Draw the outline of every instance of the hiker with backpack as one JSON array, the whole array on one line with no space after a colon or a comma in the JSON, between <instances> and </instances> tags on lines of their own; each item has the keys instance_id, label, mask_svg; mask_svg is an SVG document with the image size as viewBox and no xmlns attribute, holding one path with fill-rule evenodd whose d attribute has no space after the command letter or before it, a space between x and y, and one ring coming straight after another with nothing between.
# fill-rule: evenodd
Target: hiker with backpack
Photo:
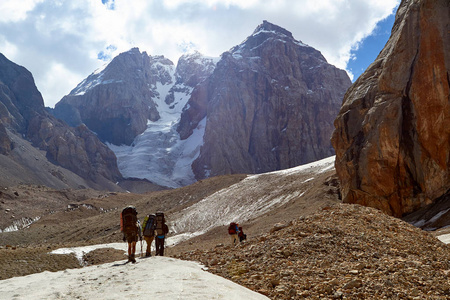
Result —
<instances>
[{"instance_id":1,"label":"hiker with backpack","mask_svg":"<svg viewBox=\"0 0 450 300\"><path fill-rule=\"evenodd\" d=\"M164 213L160 212L159 212L157 213L156 214L156 234L155 241L156 251L155 255L164 256L164 247L165 237L166 235L169 231L168 227L165 221Z\"/></svg>"},{"instance_id":2,"label":"hiker with backpack","mask_svg":"<svg viewBox=\"0 0 450 300\"><path fill-rule=\"evenodd\" d=\"M143 237L147 244L145 257L150 257L151 255L151 245L153 241L155 236L156 222L156 215L152 214L150 214L144 219L143 226Z\"/></svg>"},{"instance_id":3,"label":"hiker with backpack","mask_svg":"<svg viewBox=\"0 0 450 300\"><path fill-rule=\"evenodd\" d=\"M246 240L247 236L243 231L242 227L238 227L238 231L239 229L238 233L239 241L242 242L245 240Z\"/></svg>"},{"instance_id":4,"label":"hiker with backpack","mask_svg":"<svg viewBox=\"0 0 450 300\"><path fill-rule=\"evenodd\" d=\"M233 222L231 222L228 228L228 232L230 236L232 245L235 246L238 240L238 238L239 228L237 223Z\"/></svg>"},{"instance_id":5,"label":"hiker with backpack","mask_svg":"<svg viewBox=\"0 0 450 300\"><path fill-rule=\"evenodd\" d=\"M122 211L120 215L120 226L124 236L122 239L128 243L128 262L136 263L135 262L136 243L139 237L142 241L141 231L138 223L137 212L136 208L133 206L126 206Z\"/></svg>"}]
</instances>

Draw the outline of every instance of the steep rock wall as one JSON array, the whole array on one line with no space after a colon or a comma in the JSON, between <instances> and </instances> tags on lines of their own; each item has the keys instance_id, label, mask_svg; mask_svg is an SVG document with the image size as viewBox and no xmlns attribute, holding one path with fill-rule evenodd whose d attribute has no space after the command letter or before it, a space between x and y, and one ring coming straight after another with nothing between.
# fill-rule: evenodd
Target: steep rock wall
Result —
<instances>
[{"instance_id":1,"label":"steep rock wall","mask_svg":"<svg viewBox=\"0 0 450 300\"><path fill-rule=\"evenodd\" d=\"M340 179L344 201L375 207L395 216L401 216L433 202L450 188L450 100L449 96L450 44L450 3L446 0L412 0L400 3L390 39L375 61L347 92L340 112L335 122L335 129L332 140L333 145L336 150L336 169Z\"/></svg>"}]
</instances>

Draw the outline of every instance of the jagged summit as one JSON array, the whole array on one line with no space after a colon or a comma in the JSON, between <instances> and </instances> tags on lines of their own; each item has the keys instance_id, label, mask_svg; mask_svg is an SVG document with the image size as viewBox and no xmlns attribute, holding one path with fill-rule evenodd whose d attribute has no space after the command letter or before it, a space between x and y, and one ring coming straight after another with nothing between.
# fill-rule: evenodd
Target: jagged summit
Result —
<instances>
[{"instance_id":1,"label":"jagged summit","mask_svg":"<svg viewBox=\"0 0 450 300\"><path fill-rule=\"evenodd\" d=\"M265 20L264 20L262 24L258 25L252 35L255 35L261 32L274 32L274 33L286 35L288 37L293 38L293 36L291 32L277 25L271 23Z\"/></svg>"},{"instance_id":2,"label":"jagged summit","mask_svg":"<svg viewBox=\"0 0 450 300\"><path fill-rule=\"evenodd\" d=\"M326 60L319 51L300 41L294 38L291 32L277 25L271 23L267 21L263 21L263 23L257 26L253 33L240 44L230 49L229 53L247 56L261 56L260 52L261 48L267 48L267 43L276 43L293 45L296 48L300 46L306 51L314 54L315 57L320 60L326 62ZM226 51L224 55L228 55Z\"/></svg>"},{"instance_id":3,"label":"jagged summit","mask_svg":"<svg viewBox=\"0 0 450 300\"><path fill-rule=\"evenodd\" d=\"M95 71L84 80L78 84L76 88L71 91L69 95L82 95L91 90L98 85L102 84L121 83L131 83L136 81L138 77L150 78L155 76L159 76L162 82L167 83L173 79L167 73L171 73L174 66L173 62L161 55L152 56L147 54L145 51L141 53L139 48L135 47L125 52L121 53L109 63L100 68ZM154 80L152 84L157 83Z\"/></svg>"}]
</instances>

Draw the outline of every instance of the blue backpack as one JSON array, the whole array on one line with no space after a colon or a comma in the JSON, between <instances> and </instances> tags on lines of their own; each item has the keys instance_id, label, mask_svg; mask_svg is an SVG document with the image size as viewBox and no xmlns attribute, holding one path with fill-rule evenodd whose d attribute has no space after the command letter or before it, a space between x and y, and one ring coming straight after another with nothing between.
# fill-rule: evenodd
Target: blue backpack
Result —
<instances>
[{"instance_id":1,"label":"blue backpack","mask_svg":"<svg viewBox=\"0 0 450 300\"><path fill-rule=\"evenodd\" d=\"M156 216L152 214L150 214L145 218L143 226L143 235L146 236L154 236L154 231L156 227Z\"/></svg>"}]
</instances>

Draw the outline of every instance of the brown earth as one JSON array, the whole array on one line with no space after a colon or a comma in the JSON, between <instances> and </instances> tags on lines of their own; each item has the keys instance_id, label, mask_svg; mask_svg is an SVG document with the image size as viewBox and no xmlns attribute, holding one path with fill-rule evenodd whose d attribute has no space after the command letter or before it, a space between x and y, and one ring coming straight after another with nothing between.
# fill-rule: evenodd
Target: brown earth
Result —
<instances>
[{"instance_id":1,"label":"brown earth","mask_svg":"<svg viewBox=\"0 0 450 300\"><path fill-rule=\"evenodd\" d=\"M290 223L277 225L269 232L232 247L229 242L206 250L196 250L174 256L181 259L201 261L210 271L268 296L273 299L450 299L450 246L444 244L431 235L400 220L386 215L378 210L357 205L337 204L311 215L299 218Z\"/></svg>"},{"instance_id":2,"label":"brown earth","mask_svg":"<svg viewBox=\"0 0 450 300\"><path fill-rule=\"evenodd\" d=\"M34 254L36 249L55 248L114 242L122 242L122 235L119 228L118 217L120 209L129 204L136 205L140 219L147 213L162 211L166 212L166 216L170 221L170 215L201 200L219 190L242 180L247 175L231 175L216 177L201 181L180 189L159 191L144 194L120 193L104 193L88 190L68 191L56 191L42 187L30 186L19 186L7 189L5 193L0 196L0 213L8 216L14 214L16 219L43 214L40 220L19 231L0 233L0 253L17 253L21 250L18 256L22 256L26 253ZM329 203L334 203L338 201L337 187L332 185L338 182L331 171L320 175L318 183L309 182L309 191L304 199L299 199L288 203L269 214L242 224L250 237L267 232L277 221L289 221L301 215L306 215ZM219 227L203 235L182 243L173 248L168 248L165 253L170 256L186 251L198 249L207 249L228 241L225 227ZM106 262L110 261L110 256L96 253L96 258L85 258L85 264ZM8 269L7 273L3 272L2 279L23 275L19 265L17 270ZM3 228L10 224L7 218L1 218ZM19 197L22 209L15 208L14 202L18 202ZM41 266L41 270L51 270L45 263ZM61 264L60 271L67 268L65 264ZM6 207L12 207L8 212L4 211ZM17 250L10 247L6 248L9 244ZM35 273L32 269L28 273ZM288 193L293 191L289 189Z\"/></svg>"},{"instance_id":3,"label":"brown earth","mask_svg":"<svg viewBox=\"0 0 450 300\"><path fill-rule=\"evenodd\" d=\"M334 171L328 171L307 182L309 188L303 197L297 198L258 218L242 223L249 240L244 243L232 248L225 227L217 227L205 234L166 249L167 256L200 261L212 272L267 295L272 299L331 298L354 299L448 299L450 291L449 284L450 267L448 261L450 248L431 235L400 220L386 215L374 209L340 203L336 176ZM135 205L141 218L146 212L165 211L168 218L179 210L193 204L218 191L244 179L245 174L211 178L180 189L153 192L142 195L127 193L94 194L94 198L82 199L85 195L78 191L55 193L68 203L76 204L69 208L65 205L51 213L44 214L41 219L23 230L0 233L0 279L26 275L46 270L54 271L81 267L74 255L49 255L50 251L56 248L123 241L118 224L118 215L121 208L129 203ZM126 259L123 251L105 248L92 251L83 257L83 265L99 264ZM9 190L18 191L19 196L26 191L35 196L36 202L45 202L45 197L37 195L49 192L36 187L17 187ZM296 189L294 183L285 193L291 193ZM297 177L298 189L302 188L301 181Z\"/></svg>"}]
</instances>

